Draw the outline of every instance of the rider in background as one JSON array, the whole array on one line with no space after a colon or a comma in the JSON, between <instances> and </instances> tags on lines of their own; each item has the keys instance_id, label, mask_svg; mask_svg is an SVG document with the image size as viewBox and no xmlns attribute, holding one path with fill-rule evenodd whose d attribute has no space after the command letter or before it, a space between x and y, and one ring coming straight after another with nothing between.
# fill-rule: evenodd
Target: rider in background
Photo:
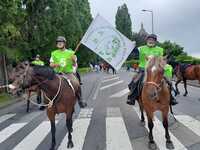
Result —
<instances>
[{"instance_id":1,"label":"rider in background","mask_svg":"<svg viewBox=\"0 0 200 150\"><path fill-rule=\"evenodd\" d=\"M50 63L50 65L53 69L54 67L55 72L59 74L73 74L73 65L75 65L77 60L77 58L74 51L70 49L66 49L66 41L65 37L61 36L58 36L56 41L56 45L58 49L53 51L51 54ZM81 96L80 97L78 100L79 106L82 108L86 106L86 103L83 102ZM73 80L77 80L77 79L74 75L75 79Z\"/></svg>"},{"instance_id":2,"label":"rider in background","mask_svg":"<svg viewBox=\"0 0 200 150\"><path fill-rule=\"evenodd\" d=\"M38 54L37 53L35 60L31 62L31 64L39 66L44 66L44 62L40 59L40 55ZM40 104L42 103L42 99L41 92L39 89L36 89L37 91L36 90L37 94L37 103ZM44 106L40 106L39 108L40 110L44 110L46 108Z\"/></svg>"},{"instance_id":3,"label":"rider in background","mask_svg":"<svg viewBox=\"0 0 200 150\"><path fill-rule=\"evenodd\" d=\"M31 62L34 66L35 65L44 66L44 62L40 59L40 55L38 54L37 54L35 60Z\"/></svg>"},{"instance_id":4,"label":"rider in background","mask_svg":"<svg viewBox=\"0 0 200 150\"><path fill-rule=\"evenodd\" d=\"M128 85L130 92L128 96L127 104L131 105L135 105L135 100L138 99L139 96L141 92L141 89L140 84L141 86L143 81L145 68L147 62L146 58L149 56L163 56L163 48L159 47L156 45L157 41L157 36L153 34L149 34L151 35L148 35L146 41L147 39L147 44L144 46L139 47L139 73L135 76L129 85ZM171 93L170 103L173 105L179 104L178 103L175 98L171 98L173 97ZM137 51L138 49L134 49L134 51ZM165 73L167 69L165 67ZM170 72L168 68L168 73ZM171 73L172 75L172 70ZM166 76L166 73L165 74Z\"/></svg>"}]
</instances>

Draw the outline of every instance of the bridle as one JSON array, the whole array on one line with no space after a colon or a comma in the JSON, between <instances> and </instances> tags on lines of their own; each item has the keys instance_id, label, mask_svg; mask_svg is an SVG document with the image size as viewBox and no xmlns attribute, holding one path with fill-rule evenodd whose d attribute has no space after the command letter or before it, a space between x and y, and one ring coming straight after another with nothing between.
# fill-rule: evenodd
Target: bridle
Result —
<instances>
[{"instance_id":1,"label":"bridle","mask_svg":"<svg viewBox=\"0 0 200 150\"><path fill-rule=\"evenodd\" d=\"M153 81L149 81L144 83L144 85L153 85L155 88L156 86L156 88L158 91L159 93L162 89L162 87L164 80L163 78L160 83L157 83Z\"/></svg>"}]
</instances>

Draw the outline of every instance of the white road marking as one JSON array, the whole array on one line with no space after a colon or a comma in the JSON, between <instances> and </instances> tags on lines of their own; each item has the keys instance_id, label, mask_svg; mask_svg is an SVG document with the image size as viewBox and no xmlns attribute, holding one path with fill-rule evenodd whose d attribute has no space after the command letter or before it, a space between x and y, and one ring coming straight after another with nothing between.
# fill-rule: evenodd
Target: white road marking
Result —
<instances>
[{"instance_id":1,"label":"white road marking","mask_svg":"<svg viewBox=\"0 0 200 150\"><path fill-rule=\"evenodd\" d=\"M192 131L197 135L200 136L200 121L197 120L189 116L185 115L177 115L175 116L177 120Z\"/></svg>"},{"instance_id":2,"label":"white road marking","mask_svg":"<svg viewBox=\"0 0 200 150\"><path fill-rule=\"evenodd\" d=\"M94 109L81 109L81 111L79 115L78 119L75 120L73 125L73 129L72 136L74 137L73 139L74 147L70 150L81 150L83 147L84 142L87 132L91 119L92 114L93 110ZM58 149L59 150L66 150L68 138L68 134L67 134L62 141Z\"/></svg>"},{"instance_id":3,"label":"white road marking","mask_svg":"<svg viewBox=\"0 0 200 150\"><path fill-rule=\"evenodd\" d=\"M111 75L113 76L108 76L104 77L104 79L108 79L116 77L118 75Z\"/></svg>"},{"instance_id":4,"label":"white road marking","mask_svg":"<svg viewBox=\"0 0 200 150\"><path fill-rule=\"evenodd\" d=\"M120 91L110 96L110 98L119 98L127 94L128 92L129 94L129 89L127 88L125 89Z\"/></svg>"},{"instance_id":5,"label":"white road marking","mask_svg":"<svg viewBox=\"0 0 200 150\"><path fill-rule=\"evenodd\" d=\"M6 114L0 117L0 123L1 123L15 116L17 114Z\"/></svg>"},{"instance_id":6,"label":"white road marking","mask_svg":"<svg viewBox=\"0 0 200 150\"><path fill-rule=\"evenodd\" d=\"M112 111L107 110L106 125L106 149L109 150L133 150L132 147L129 136L128 135L124 121L122 117L108 117L108 115L112 115L111 116L113 115L109 113L112 112L113 114L114 115L120 112L117 112L119 111L113 112L117 109L112 109Z\"/></svg>"},{"instance_id":7,"label":"white road marking","mask_svg":"<svg viewBox=\"0 0 200 150\"><path fill-rule=\"evenodd\" d=\"M1 143L11 136L13 134L25 126L27 123L15 123L17 124L13 124L7 127L3 130L0 132L0 143Z\"/></svg>"},{"instance_id":8,"label":"white road marking","mask_svg":"<svg viewBox=\"0 0 200 150\"><path fill-rule=\"evenodd\" d=\"M160 150L169 150L166 147L165 131L165 130L162 124L157 118L157 117L154 116L154 121L153 136L155 141L157 145ZM170 136L176 150L187 150L187 149L173 134L169 131ZM138 106L136 109L136 107L134 108L136 112L140 119L140 112ZM148 131L148 126L147 120L146 122L145 126ZM145 114L145 119L148 120L147 119Z\"/></svg>"},{"instance_id":9,"label":"white road marking","mask_svg":"<svg viewBox=\"0 0 200 150\"><path fill-rule=\"evenodd\" d=\"M50 123L49 121L45 121L43 122L35 129L20 142L13 150L35 150L37 147L47 135L50 131L51 127L50 128ZM56 122L57 124L57 121Z\"/></svg>"},{"instance_id":10,"label":"white road marking","mask_svg":"<svg viewBox=\"0 0 200 150\"><path fill-rule=\"evenodd\" d=\"M36 117L40 115L43 112L34 112L32 113L31 113L27 115L26 115L19 120L19 121L15 123L10 125L4 129L0 132L0 143L1 143L7 139L13 134L22 128L30 122Z\"/></svg>"},{"instance_id":11,"label":"white road marking","mask_svg":"<svg viewBox=\"0 0 200 150\"><path fill-rule=\"evenodd\" d=\"M116 82L102 87L101 86L100 90L103 90L116 85L123 83L124 81L121 80L121 81Z\"/></svg>"},{"instance_id":12,"label":"white road marking","mask_svg":"<svg viewBox=\"0 0 200 150\"><path fill-rule=\"evenodd\" d=\"M93 101L94 100L97 98L99 91L100 85L101 87L101 83L100 81L96 89L95 93L93 97Z\"/></svg>"},{"instance_id":13,"label":"white road marking","mask_svg":"<svg viewBox=\"0 0 200 150\"><path fill-rule=\"evenodd\" d=\"M107 79L102 82L103 83L111 81L121 79L118 77L114 77L116 78Z\"/></svg>"}]
</instances>

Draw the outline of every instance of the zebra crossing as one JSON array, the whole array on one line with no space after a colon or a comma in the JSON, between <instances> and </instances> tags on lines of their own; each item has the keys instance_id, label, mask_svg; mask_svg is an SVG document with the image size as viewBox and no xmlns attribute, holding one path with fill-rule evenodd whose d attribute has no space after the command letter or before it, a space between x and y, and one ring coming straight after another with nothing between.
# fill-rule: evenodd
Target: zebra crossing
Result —
<instances>
[{"instance_id":1,"label":"zebra crossing","mask_svg":"<svg viewBox=\"0 0 200 150\"><path fill-rule=\"evenodd\" d=\"M106 144L106 150L134 150L134 144L130 138L127 129L127 125L123 118L119 107L108 107L105 119L106 125L106 140L105 138ZM75 147L71 150L82 150L84 143L85 139L87 138L87 134L93 114L93 109L84 109L80 112L79 117L75 119L73 127L74 131L73 132L73 139ZM44 120L31 132L14 147L13 150L35 150L50 132L50 123L46 120ZM176 115L179 124L184 125L189 130L200 137L200 121L190 116L186 115ZM160 120L155 116L154 125L154 129L153 131L155 140L159 149L162 150L166 150L165 143L165 135L164 129ZM29 122L23 122L25 123L20 122L14 123L10 125L4 129L0 131L0 144L6 140L8 140L11 135L16 133L20 130L26 125L28 125L33 118L31 118ZM171 138L174 144L176 150L187 150L187 148L184 144L179 141L179 139L174 136L172 132L170 132ZM65 150L67 142L67 133L59 145L57 150ZM134 110L139 117L140 117L139 107L135 107ZM11 114L7 114L0 117L5 117ZM145 127L148 131L147 123ZM59 122L60 118L56 121ZM36 117L38 116L34 115ZM138 120L139 123L139 118ZM143 141L146 142L148 141Z\"/></svg>"},{"instance_id":2,"label":"zebra crossing","mask_svg":"<svg viewBox=\"0 0 200 150\"><path fill-rule=\"evenodd\" d=\"M0 150L40 150L40 144L44 142L47 137L51 138L50 131L50 124L46 117L43 119L27 134L23 132L26 128L25 127L29 128L32 122L42 115L43 112L37 111L24 115L12 122L7 126L3 128L0 128ZM105 150L144 150L143 148L139 147L135 141L140 137L132 137L128 131L128 127L132 124L126 120L123 113L122 108L119 106L112 107L110 106L105 108L106 110L104 118L105 124L105 140ZM91 123L94 118L95 114L95 108L84 108L86 109L81 109L76 119L74 119L72 137L73 135L74 148L71 150L87 150L83 148L86 143L90 129ZM177 122L176 123L178 127L184 126L184 130L186 130L196 137L198 137L198 141L200 142L200 121L194 117L181 113L176 113ZM162 123L159 118L160 117L155 116L154 121L154 127L153 132L155 141L159 149L160 150L166 150L165 144L165 132ZM174 129L170 129L170 134L176 150L190 150L189 145L175 134L174 133ZM118 82L123 80L116 76L111 77L105 77L100 88L105 86L110 87L119 86L125 82ZM111 93L108 100L119 98L117 99L124 99L128 92L128 89L123 86L120 86L122 89L114 93ZM5 141L9 142L14 138L18 137L19 132L25 134L12 148L2 149L2 145L5 145ZM62 139L57 143L57 150L67 150L68 133L66 132ZM17 114L11 113L0 116L0 126L6 122L8 122L18 115ZM143 147L148 150L148 133L146 132L144 139L146 140L142 140ZM140 114L138 106L134 106L133 111L138 117L136 121L140 122ZM59 123L64 123L64 115L60 115L56 118L57 128ZM146 123L144 130L148 132L148 127ZM133 128L133 130L138 130L138 128ZM114 85L113 86L113 82L118 84ZM57 134L56 137L60 137ZM65 128L64 124L62 127ZM112 80L112 78L116 78ZM47 145L47 147L51 145Z\"/></svg>"}]
</instances>

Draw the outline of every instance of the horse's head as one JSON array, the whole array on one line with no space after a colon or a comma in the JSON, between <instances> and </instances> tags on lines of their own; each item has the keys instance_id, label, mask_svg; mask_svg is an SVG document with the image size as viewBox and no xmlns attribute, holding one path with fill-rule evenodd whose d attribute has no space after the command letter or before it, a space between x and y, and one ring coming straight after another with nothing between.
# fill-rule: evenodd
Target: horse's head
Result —
<instances>
[{"instance_id":1,"label":"horse's head","mask_svg":"<svg viewBox=\"0 0 200 150\"><path fill-rule=\"evenodd\" d=\"M25 88L30 86L32 80L33 74L33 68L28 61L27 61L19 63L14 69L13 69L11 73L12 75L12 84L8 85L10 86L8 87L12 89L15 90L20 87L21 87Z\"/></svg>"},{"instance_id":2,"label":"horse's head","mask_svg":"<svg viewBox=\"0 0 200 150\"><path fill-rule=\"evenodd\" d=\"M153 99L157 99L158 97L158 91L162 90L161 89L162 83L163 83L164 73L164 67L166 64L165 58L160 57L150 56L148 59L148 64L146 68L145 81L145 85L148 86L148 92L149 98L153 100Z\"/></svg>"},{"instance_id":3,"label":"horse's head","mask_svg":"<svg viewBox=\"0 0 200 150\"><path fill-rule=\"evenodd\" d=\"M19 64L18 64L16 68L13 70L12 74L16 75L12 78L14 79L13 83L8 86L12 89L15 89L19 87L28 88L35 85L40 85L46 81L48 80L52 80L54 78L55 74L55 73L51 68L43 66L36 66L32 65L28 62L23 62Z\"/></svg>"}]
</instances>

